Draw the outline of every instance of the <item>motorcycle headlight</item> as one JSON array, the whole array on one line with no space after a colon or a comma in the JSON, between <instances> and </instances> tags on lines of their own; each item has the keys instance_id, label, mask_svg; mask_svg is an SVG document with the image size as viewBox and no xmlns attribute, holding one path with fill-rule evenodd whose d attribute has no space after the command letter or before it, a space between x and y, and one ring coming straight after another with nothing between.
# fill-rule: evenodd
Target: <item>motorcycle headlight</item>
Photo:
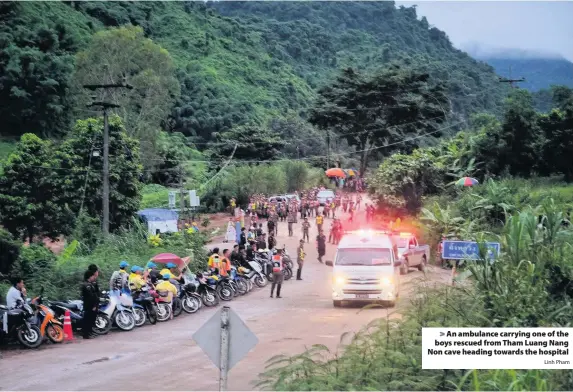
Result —
<instances>
[{"instance_id":1,"label":"motorcycle headlight","mask_svg":"<svg viewBox=\"0 0 573 392\"><path fill-rule=\"evenodd\" d=\"M343 276L334 276L333 279L333 283L336 285L344 285L346 282L346 278Z\"/></svg>"}]
</instances>

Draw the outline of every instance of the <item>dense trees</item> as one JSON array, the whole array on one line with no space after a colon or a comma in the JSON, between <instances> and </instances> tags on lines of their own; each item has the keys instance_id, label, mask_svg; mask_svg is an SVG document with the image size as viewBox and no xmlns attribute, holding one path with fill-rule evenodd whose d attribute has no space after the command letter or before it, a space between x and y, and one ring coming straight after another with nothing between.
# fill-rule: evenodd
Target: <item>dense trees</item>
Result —
<instances>
[{"instance_id":1,"label":"dense trees","mask_svg":"<svg viewBox=\"0 0 573 392\"><path fill-rule=\"evenodd\" d=\"M490 115L477 115L471 120L471 128L450 140L444 140L436 147L418 150L409 155L395 155L382 163L374 176L371 191L378 199L382 207L387 207L398 211L404 207L411 213L418 212L422 197L448 189L444 186L463 176L471 175L484 182L489 178L507 175L526 177L537 175L563 175L566 181L573 181L573 164L570 158L573 153L573 89L558 88L555 93L551 111L547 113L534 112L531 94L525 90L515 90L506 101L501 121ZM478 200L471 201L475 209L483 208L496 213L491 219L499 222L503 217L504 205L495 203L499 197L493 185L488 188L494 193L488 196L486 205Z\"/></svg>"},{"instance_id":2,"label":"dense trees","mask_svg":"<svg viewBox=\"0 0 573 392\"><path fill-rule=\"evenodd\" d=\"M360 156L360 172L365 172L372 149L386 145L384 153L389 154L397 150L410 151L420 143L419 139L427 134L439 137L436 127L446 120L447 113L444 108L448 103L443 84L431 84L428 74L417 72L411 69L404 69L398 66L393 66L383 70L372 77L366 77L352 69L346 69L333 85L319 90L319 101L311 112L309 120L320 128L333 130L351 146L355 146Z\"/></svg>"},{"instance_id":3,"label":"dense trees","mask_svg":"<svg viewBox=\"0 0 573 392\"><path fill-rule=\"evenodd\" d=\"M131 136L141 132L148 139L160 129L180 132L202 143L214 140L217 134L230 131L233 127L248 124L262 125L273 119L302 115L314 100L316 88L329 83L344 66L370 72L393 61L410 66L421 66L436 79L447 80L453 110L463 116L475 109L494 110L503 92L490 67L479 63L452 47L447 38L416 18L415 10L411 8L396 9L393 3L290 3L286 2L214 4L165 2L25 2L1 4L0 72L3 88L0 92L0 112L7 123L6 133L18 135L28 132L44 135L63 135L73 123L70 108L83 108L83 103L70 90L71 77L77 65L76 81L102 82L103 62L109 63L113 80L127 74L129 82L143 86L122 99L123 108L120 113ZM142 145L142 153L146 158L155 141ZM175 72L181 93L178 97L172 77ZM168 51L173 63L159 50L157 45ZM117 69L127 58L130 62L127 69ZM473 100L461 98L472 93L481 95ZM130 24L142 28L138 31L132 27L121 27ZM127 98L142 97L140 103ZM156 94L146 94L150 87Z\"/></svg>"},{"instance_id":4,"label":"dense trees","mask_svg":"<svg viewBox=\"0 0 573 392\"><path fill-rule=\"evenodd\" d=\"M16 237L32 242L37 235L54 237L70 230L70 210L64 205L59 203L53 196L59 193L56 188L56 180L58 176L56 161L52 154L52 146L50 142L41 139L33 134L24 134L15 150L9 156L4 169L4 173L0 178L0 224Z\"/></svg>"},{"instance_id":5,"label":"dense trees","mask_svg":"<svg viewBox=\"0 0 573 392\"><path fill-rule=\"evenodd\" d=\"M100 218L102 210L102 169L103 161L100 154L94 157L93 151L101 152L103 140L103 121L99 119L80 120L63 143L57 146L32 134L23 135L15 150L11 153L4 167L4 173L0 177L0 224L15 236L32 242L37 236L48 236L54 238L62 234L70 234L74 228L75 220L82 212L91 217ZM138 145L135 140L128 137L119 117L111 117L110 123L110 227L115 230L128 224L139 207L141 166Z\"/></svg>"},{"instance_id":6,"label":"dense trees","mask_svg":"<svg viewBox=\"0 0 573 392\"><path fill-rule=\"evenodd\" d=\"M94 95L98 101L104 100L119 105L119 109L112 109L123 118L129 134L141 140L144 158L153 158L155 142L161 126L168 116L174 103L180 92L180 87L175 75L173 60L167 51L144 36L142 27L127 26L115 29L102 31L95 34L86 50L78 53L74 81L78 108L84 112L86 104L94 93L81 88L86 84L112 84L127 81L133 86L132 90L116 91L97 90Z\"/></svg>"},{"instance_id":7,"label":"dense trees","mask_svg":"<svg viewBox=\"0 0 573 392\"><path fill-rule=\"evenodd\" d=\"M103 161L102 157L103 143L103 120L90 118L86 120L78 120L72 131L54 153L59 170L66 175L57 177L56 183L57 189L52 196L57 199L59 204L66 204L73 212L76 217L81 211L92 217L100 217L102 213L102 181ZM110 229L115 230L128 224L139 207L140 197L140 181L142 173L142 167L139 155L139 143L134 139L128 136L121 120L118 116L111 116L109 122L109 129L110 141L109 147L110 163ZM100 152L99 156L94 156L93 151Z\"/></svg>"}]
</instances>

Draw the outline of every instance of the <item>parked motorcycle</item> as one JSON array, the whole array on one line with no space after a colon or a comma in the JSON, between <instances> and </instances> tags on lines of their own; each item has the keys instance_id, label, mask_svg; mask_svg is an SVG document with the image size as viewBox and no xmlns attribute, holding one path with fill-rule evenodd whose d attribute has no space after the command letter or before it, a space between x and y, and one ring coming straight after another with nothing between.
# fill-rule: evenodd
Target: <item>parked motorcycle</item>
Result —
<instances>
[{"instance_id":1,"label":"parked motorcycle","mask_svg":"<svg viewBox=\"0 0 573 392\"><path fill-rule=\"evenodd\" d=\"M15 309L8 309L6 306L0 305L0 318L2 321L2 329L0 329L0 341L12 339L16 339L24 346L28 348L35 348L41 345L43 339L39 328L31 323L30 320L34 313L31 307L23 301L19 300L16 305Z\"/></svg>"},{"instance_id":2,"label":"parked motorcycle","mask_svg":"<svg viewBox=\"0 0 573 392\"><path fill-rule=\"evenodd\" d=\"M230 273L230 281L232 285L233 285L236 292L240 295L244 295L249 291L248 289L248 285L245 278L239 275L236 268L232 266Z\"/></svg>"},{"instance_id":3,"label":"parked motorcycle","mask_svg":"<svg viewBox=\"0 0 573 392\"><path fill-rule=\"evenodd\" d=\"M119 293L110 293L103 291L104 298L101 299L100 310L107 314L110 319L118 328L124 331L130 331L135 327L136 323L132 308L133 304L133 301L130 295L124 292L122 292L120 296Z\"/></svg>"},{"instance_id":4,"label":"parked motorcycle","mask_svg":"<svg viewBox=\"0 0 573 392\"><path fill-rule=\"evenodd\" d=\"M259 262L253 260L248 262L251 268L249 272L247 272L247 276L251 279L254 284L260 288L267 286L268 280L263 272L263 268Z\"/></svg>"},{"instance_id":5,"label":"parked motorcycle","mask_svg":"<svg viewBox=\"0 0 573 392\"><path fill-rule=\"evenodd\" d=\"M198 274L199 285L196 292L200 295L202 301L205 306L210 307L217 306L219 303L219 298L216 291L216 280L209 278L203 278L203 274Z\"/></svg>"},{"instance_id":6,"label":"parked motorcycle","mask_svg":"<svg viewBox=\"0 0 573 392\"><path fill-rule=\"evenodd\" d=\"M39 296L32 299L30 303L35 312L35 323L39 328L42 338L47 336L50 341L54 343L61 343L64 339L63 324L59 321L57 319L54 311L43 303L43 295L44 289L42 288Z\"/></svg>"},{"instance_id":7,"label":"parked motorcycle","mask_svg":"<svg viewBox=\"0 0 573 392\"><path fill-rule=\"evenodd\" d=\"M156 324L157 320L157 306L155 303L155 299L150 292L148 287L144 285L141 290L136 293L134 297L134 307L139 306L144 310L147 321L148 319L151 325ZM143 325L144 323L140 324Z\"/></svg>"},{"instance_id":8,"label":"parked motorcycle","mask_svg":"<svg viewBox=\"0 0 573 392\"><path fill-rule=\"evenodd\" d=\"M73 330L81 330L83 323L83 301L79 300L75 300L71 301L51 301L46 304L54 311L56 317L60 323L64 323L65 311L70 310L70 317ZM96 316L96 320L93 328L93 332L99 335L105 335L112 329L112 323L109 317L103 311L99 310Z\"/></svg>"},{"instance_id":9,"label":"parked motorcycle","mask_svg":"<svg viewBox=\"0 0 573 392\"><path fill-rule=\"evenodd\" d=\"M172 315L172 308L170 304L164 300L169 294L165 292L158 292L154 289L149 288L149 294L154 298L156 309L157 321L162 322L166 321L170 319Z\"/></svg>"},{"instance_id":10,"label":"parked motorcycle","mask_svg":"<svg viewBox=\"0 0 573 392\"><path fill-rule=\"evenodd\" d=\"M198 311L201 305L201 301L200 296L195 295L196 293L196 288L195 284L191 283L187 283L181 286L180 293L180 298L182 305L182 307L185 312L190 314Z\"/></svg>"}]
</instances>

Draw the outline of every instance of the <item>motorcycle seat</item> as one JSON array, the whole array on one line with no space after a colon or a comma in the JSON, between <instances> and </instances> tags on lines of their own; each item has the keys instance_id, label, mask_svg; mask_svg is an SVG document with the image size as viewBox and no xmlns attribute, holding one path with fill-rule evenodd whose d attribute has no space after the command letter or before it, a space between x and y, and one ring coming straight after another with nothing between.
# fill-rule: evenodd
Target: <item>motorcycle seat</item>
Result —
<instances>
[{"instance_id":1,"label":"motorcycle seat","mask_svg":"<svg viewBox=\"0 0 573 392\"><path fill-rule=\"evenodd\" d=\"M62 301L54 301L53 300L52 305L63 307L68 309L71 311L80 311L80 309L77 304L73 303L66 302Z\"/></svg>"}]
</instances>

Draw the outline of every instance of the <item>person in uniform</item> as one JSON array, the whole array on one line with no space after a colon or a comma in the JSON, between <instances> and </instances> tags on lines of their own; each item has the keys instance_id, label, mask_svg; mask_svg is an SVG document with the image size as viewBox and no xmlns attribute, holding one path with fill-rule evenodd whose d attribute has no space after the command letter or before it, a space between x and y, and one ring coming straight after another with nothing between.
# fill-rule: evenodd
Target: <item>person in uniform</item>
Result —
<instances>
[{"instance_id":1,"label":"person in uniform","mask_svg":"<svg viewBox=\"0 0 573 392\"><path fill-rule=\"evenodd\" d=\"M282 257L279 253L278 255L273 256L272 267L273 265L273 281L271 287L271 292L270 297L273 298L275 287L277 288L276 298L281 298L281 289L284 278L283 269Z\"/></svg>"},{"instance_id":2,"label":"person in uniform","mask_svg":"<svg viewBox=\"0 0 573 392\"><path fill-rule=\"evenodd\" d=\"M297 280L302 280L301 275L305 257L304 246L304 239L300 239L300 244L297 250L297 262L298 266L297 273Z\"/></svg>"},{"instance_id":3,"label":"person in uniform","mask_svg":"<svg viewBox=\"0 0 573 392\"><path fill-rule=\"evenodd\" d=\"M323 230L321 229L316 239L317 248L318 254L318 261L323 264L322 258L325 254L326 248L326 237L324 234Z\"/></svg>"},{"instance_id":4,"label":"person in uniform","mask_svg":"<svg viewBox=\"0 0 573 392\"><path fill-rule=\"evenodd\" d=\"M303 241L305 238L308 243L309 241L309 235L310 223L308 222L308 218L305 218L303 224L302 222L303 237Z\"/></svg>"}]
</instances>

